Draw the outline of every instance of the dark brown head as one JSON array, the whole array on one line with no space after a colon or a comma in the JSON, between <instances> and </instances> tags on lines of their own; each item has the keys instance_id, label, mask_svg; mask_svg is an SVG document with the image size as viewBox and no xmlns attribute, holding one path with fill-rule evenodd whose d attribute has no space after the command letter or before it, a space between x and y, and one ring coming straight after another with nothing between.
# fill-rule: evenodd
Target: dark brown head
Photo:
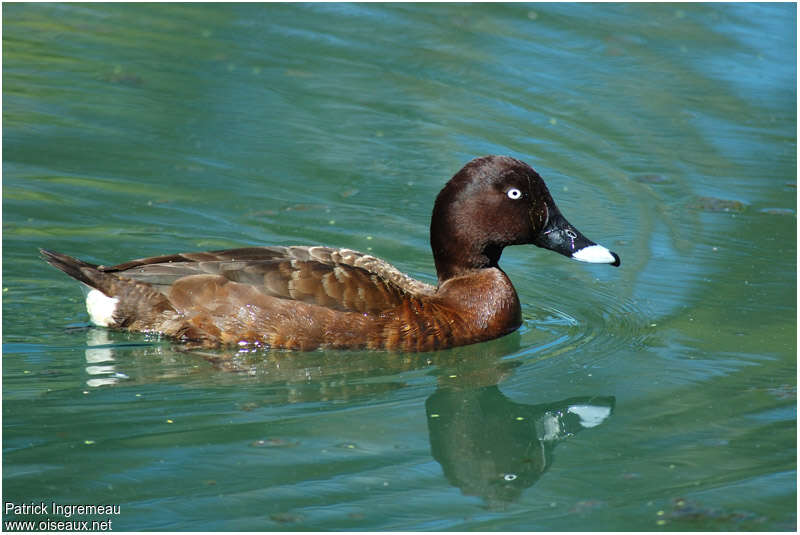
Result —
<instances>
[{"instance_id":1,"label":"dark brown head","mask_svg":"<svg viewBox=\"0 0 800 535\"><path fill-rule=\"evenodd\" d=\"M539 174L524 162L505 156L488 156L471 160L446 184L436 199L431 222L431 244L440 283L450 278L477 269L497 266L503 248L509 245L532 244L552 250L581 261L619 265L621 261L616 254L586 238L562 216Z\"/></svg>"}]
</instances>

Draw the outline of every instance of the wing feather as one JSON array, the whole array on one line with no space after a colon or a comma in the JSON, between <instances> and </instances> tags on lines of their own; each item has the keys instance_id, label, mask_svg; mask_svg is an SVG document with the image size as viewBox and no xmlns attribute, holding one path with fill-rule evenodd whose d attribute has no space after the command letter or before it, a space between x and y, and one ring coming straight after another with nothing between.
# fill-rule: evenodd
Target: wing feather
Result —
<instances>
[{"instance_id":1,"label":"wing feather","mask_svg":"<svg viewBox=\"0 0 800 535\"><path fill-rule=\"evenodd\" d=\"M379 259L353 250L318 247L293 246L289 247L255 247L195 253L185 253L140 259L113 266L99 266L98 269L149 284L165 295L169 294L169 287L181 278L202 274L218 275L239 283L249 285L263 294L284 299L300 301L338 310L368 313L379 313L400 304L406 294L433 294L436 288L406 276L393 266Z\"/></svg>"}]
</instances>

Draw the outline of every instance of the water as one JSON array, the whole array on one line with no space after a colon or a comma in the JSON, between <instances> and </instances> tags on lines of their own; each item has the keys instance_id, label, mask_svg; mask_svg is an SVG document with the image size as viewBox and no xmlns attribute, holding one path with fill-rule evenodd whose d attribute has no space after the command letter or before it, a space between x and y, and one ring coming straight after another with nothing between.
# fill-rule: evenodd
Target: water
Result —
<instances>
[{"instance_id":1,"label":"water","mask_svg":"<svg viewBox=\"0 0 800 535\"><path fill-rule=\"evenodd\" d=\"M794 5L767 4L219 5L5 4L3 16L3 502L120 505L120 513L71 516L70 520L111 521L115 530L792 530L796 529L796 21ZM533 247L509 248L500 260L523 301L524 324L518 333L484 344L420 355L338 351L242 355L222 363L219 355L183 352L165 340L88 328L78 285L37 258L41 246L103 264L171 252L267 244L325 244L372 252L426 282L435 282L427 231L433 199L445 181L469 159L488 153L511 154L531 164L543 175L565 216L588 236L621 254L622 268L582 265ZM4 520L69 520L48 510L48 514L4 514Z\"/></svg>"}]
</instances>

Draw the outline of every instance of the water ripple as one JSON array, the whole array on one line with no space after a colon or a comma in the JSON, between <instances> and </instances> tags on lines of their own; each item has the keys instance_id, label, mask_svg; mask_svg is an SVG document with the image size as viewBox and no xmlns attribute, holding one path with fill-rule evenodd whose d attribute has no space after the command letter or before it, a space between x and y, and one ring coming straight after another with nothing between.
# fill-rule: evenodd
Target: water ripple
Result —
<instances>
[{"instance_id":1,"label":"water ripple","mask_svg":"<svg viewBox=\"0 0 800 535\"><path fill-rule=\"evenodd\" d=\"M582 353L597 358L612 354L619 348L634 349L643 345L654 323L646 310L634 299L617 295L612 287L598 284L591 287L583 295L563 300L557 304L545 303L523 306L522 344L523 349L518 355L534 356L537 360L555 357L568 352ZM588 303L602 303L602 307L587 306Z\"/></svg>"}]
</instances>

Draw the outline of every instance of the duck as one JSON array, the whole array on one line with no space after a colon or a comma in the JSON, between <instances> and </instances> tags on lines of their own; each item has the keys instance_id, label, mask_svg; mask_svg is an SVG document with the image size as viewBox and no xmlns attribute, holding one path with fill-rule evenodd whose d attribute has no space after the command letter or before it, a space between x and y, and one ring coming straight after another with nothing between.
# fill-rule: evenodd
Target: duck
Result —
<instances>
[{"instance_id":1,"label":"duck","mask_svg":"<svg viewBox=\"0 0 800 535\"><path fill-rule=\"evenodd\" d=\"M438 282L435 286L412 278L382 259L350 249L321 246L267 246L172 254L138 259L111 266L92 264L52 250L39 249L45 261L83 284L89 318L95 326L161 335L193 347L214 348L239 346L288 350L349 349L425 352L488 341L514 332L522 323L520 299L507 274L497 265L506 246L531 244L583 262L621 265L620 256L588 239L564 218L540 175L530 165L509 156L490 155L470 160L448 181L435 199L430 226L430 241Z\"/></svg>"}]
</instances>

